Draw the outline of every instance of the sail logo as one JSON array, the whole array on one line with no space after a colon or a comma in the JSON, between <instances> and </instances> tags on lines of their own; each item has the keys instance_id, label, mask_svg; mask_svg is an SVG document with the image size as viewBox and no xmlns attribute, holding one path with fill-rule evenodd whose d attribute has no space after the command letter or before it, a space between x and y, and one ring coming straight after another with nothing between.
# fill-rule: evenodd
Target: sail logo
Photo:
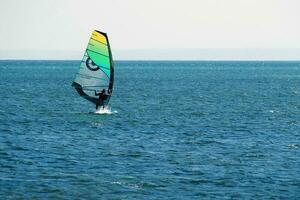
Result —
<instances>
[{"instance_id":1,"label":"sail logo","mask_svg":"<svg viewBox=\"0 0 300 200\"><path fill-rule=\"evenodd\" d=\"M89 70L94 71L96 71L100 69L99 66L97 66L89 57L86 61L86 66Z\"/></svg>"}]
</instances>

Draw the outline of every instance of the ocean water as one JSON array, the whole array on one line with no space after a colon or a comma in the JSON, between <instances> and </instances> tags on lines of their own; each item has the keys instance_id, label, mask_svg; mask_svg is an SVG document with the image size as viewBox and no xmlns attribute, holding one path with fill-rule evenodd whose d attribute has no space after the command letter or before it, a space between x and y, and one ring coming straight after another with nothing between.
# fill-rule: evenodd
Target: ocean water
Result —
<instances>
[{"instance_id":1,"label":"ocean water","mask_svg":"<svg viewBox=\"0 0 300 200\"><path fill-rule=\"evenodd\" d=\"M111 114L96 114L92 104L79 97L71 85L81 61L0 61L0 199L300 199L300 62L173 62L121 61L115 63L115 83L114 92L110 102Z\"/></svg>"}]
</instances>

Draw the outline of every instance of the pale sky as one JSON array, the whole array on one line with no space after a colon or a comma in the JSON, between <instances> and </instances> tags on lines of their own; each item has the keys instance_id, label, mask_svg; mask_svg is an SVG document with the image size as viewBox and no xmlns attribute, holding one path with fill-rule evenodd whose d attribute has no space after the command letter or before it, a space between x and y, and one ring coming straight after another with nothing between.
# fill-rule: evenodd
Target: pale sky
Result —
<instances>
[{"instance_id":1,"label":"pale sky","mask_svg":"<svg viewBox=\"0 0 300 200\"><path fill-rule=\"evenodd\" d=\"M235 59L246 58L261 59L265 58L276 59L300 59L300 0L86 0L82 1L68 0L0 0L0 59L9 59L14 58L19 59L81 59L91 33L95 29L108 33L113 53L116 59L156 59L188 59L207 59L220 59L224 58ZM211 53L209 54L205 49L209 49ZM164 58L163 54L167 54Z\"/></svg>"}]
</instances>

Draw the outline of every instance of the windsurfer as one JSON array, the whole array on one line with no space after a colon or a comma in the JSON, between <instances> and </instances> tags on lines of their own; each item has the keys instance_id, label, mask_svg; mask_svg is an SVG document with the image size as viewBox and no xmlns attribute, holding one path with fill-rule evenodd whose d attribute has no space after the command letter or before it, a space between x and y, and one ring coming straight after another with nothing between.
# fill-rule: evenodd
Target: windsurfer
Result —
<instances>
[{"instance_id":1,"label":"windsurfer","mask_svg":"<svg viewBox=\"0 0 300 200\"><path fill-rule=\"evenodd\" d=\"M107 98L107 97L110 95L106 94L106 92L104 88L102 91L98 93L95 91L95 96L99 96L99 100L96 104L96 110L99 108L97 107L102 105L104 109L104 102Z\"/></svg>"}]
</instances>

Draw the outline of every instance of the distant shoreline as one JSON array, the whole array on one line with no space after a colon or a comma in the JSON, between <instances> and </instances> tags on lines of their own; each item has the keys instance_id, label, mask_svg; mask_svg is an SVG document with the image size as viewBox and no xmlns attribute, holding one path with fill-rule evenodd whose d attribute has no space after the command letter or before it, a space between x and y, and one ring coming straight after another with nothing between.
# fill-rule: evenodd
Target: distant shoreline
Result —
<instances>
[{"instance_id":1,"label":"distant shoreline","mask_svg":"<svg viewBox=\"0 0 300 200\"><path fill-rule=\"evenodd\" d=\"M114 60L114 62L300 62L300 58L299 60ZM82 60L63 59L0 59L0 62L18 61L33 62L41 62L45 61L54 62L62 62L66 61L67 62L79 62Z\"/></svg>"},{"instance_id":2,"label":"distant shoreline","mask_svg":"<svg viewBox=\"0 0 300 200\"><path fill-rule=\"evenodd\" d=\"M143 61L155 60L162 61L300 61L300 48L210 48L188 49L181 48L167 49L114 49L112 46L113 56L114 60L121 61L125 60L134 61L134 60ZM14 50L0 51L0 60L81 60L85 49L75 50Z\"/></svg>"}]
</instances>

